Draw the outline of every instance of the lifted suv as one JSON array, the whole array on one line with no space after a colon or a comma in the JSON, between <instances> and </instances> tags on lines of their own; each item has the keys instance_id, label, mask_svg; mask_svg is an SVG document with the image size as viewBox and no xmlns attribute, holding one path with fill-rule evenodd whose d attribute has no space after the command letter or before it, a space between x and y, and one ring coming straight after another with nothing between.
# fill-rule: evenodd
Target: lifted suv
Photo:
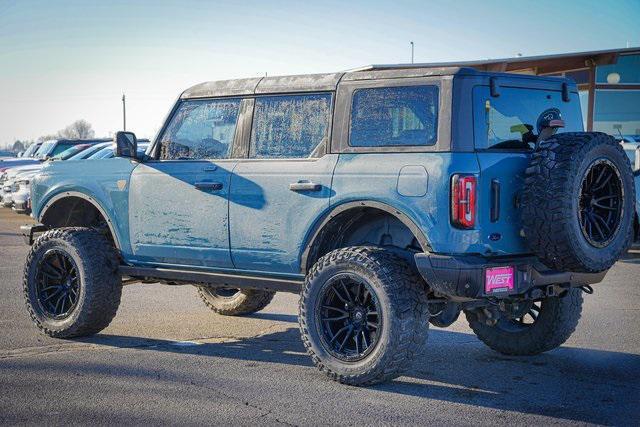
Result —
<instances>
[{"instance_id":1,"label":"lifted suv","mask_svg":"<svg viewBox=\"0 0 640 427\"><path fill-rule=\"evenodd\" d=\"M337 381L358 385L378 383L400 375L423 349L429 323L442 327L452 324L463 310L475 334L491 348L509 355L532 355L558 347L572 334L580 317L583 291L589 292L628 247L633 234L634 184L629 160L618 143L606 134L583 132L579 98L574 83L565 79L479 72L471 69L382 66L335 74L260 78L199 84L183 92L144 158L136 155L136 135L119 131L115 159L75 163L53 162L32 183L33 213L39 224L24 230L29 242L41 231L28 256L23 280L27 306L33 320L44 333L57 337L73 337L96 333L106 327L117 312L123 284L138 281L196 285L204 302L216 313L239 316L263 309L277 291L300 293L299 321L302 338L316 367Z\"/></svg>"}]
</instances>

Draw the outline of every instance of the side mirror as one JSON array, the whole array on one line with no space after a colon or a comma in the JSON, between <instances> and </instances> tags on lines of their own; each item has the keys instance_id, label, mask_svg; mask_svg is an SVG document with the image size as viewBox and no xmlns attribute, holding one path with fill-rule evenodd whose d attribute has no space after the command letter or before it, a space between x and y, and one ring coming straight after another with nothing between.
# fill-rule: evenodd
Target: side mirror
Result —
<instances>
[{"instance_id":1,"label":"side mirror","mask_svg":"<svg viewBox=\"0 0 640 427\"><path fill-rule=\"evenodd\" d=\"M115 134L114 140L115 146L114 151L115 157L137 158L137 138L133 132L119 131Z\"/></svg>"}]
</instances>

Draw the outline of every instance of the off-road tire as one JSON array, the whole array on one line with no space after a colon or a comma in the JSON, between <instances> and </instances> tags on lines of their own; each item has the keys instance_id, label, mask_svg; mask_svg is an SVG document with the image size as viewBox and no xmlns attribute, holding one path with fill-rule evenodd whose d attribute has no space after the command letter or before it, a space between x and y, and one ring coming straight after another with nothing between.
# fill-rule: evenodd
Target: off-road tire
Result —
<instances>
[{"instance_id":1,"label":"off-road tire","mask_svg":"<svg viewBox=\"0 0 640 427\"><path fill-rule=\"evenodd\" d=\"M320 258L311 269L307 275L299 303L299 324L302 340L313 362L319 370L333 380L350 385L363 386L388 381L400 375L410 368L415 357L421 353L426 342L429 324L428 320L427 299L425 285L406 261L391 252L375 247L349 247L335 250ZM315 310L324 282L336 275L344 272L353 273L363 278L371 285L381 305L383 314L383 329L378 342L370 353L363 359L356 362L345 362L331 355L322 344L319 330L322 326L318 322Z\"/></svg>"},{"instance_id":2,"label":"off-road tire","mask_svg":"<svg viewBox=\"0 0 640 427\"><path fill-rule=\"evenodd\" d=\"M635 189L633 175L629 160L619 143L609 135L598 132L575 132L571 133L561 133L541 142L539 148L534 152L529 166L526 170L524 190L522 200L522 221L526 241L530 249L550 268L565 271L588 272L598 272L610 268L628 248L632 242L635 198ZM588 168L598 159L607 159L619 170L623 191L622 212L617 231L606 246L599 248L591 245L583 235L578 216L582 179Z\"/></svg>"},{"instance_id":3,"label":"off-road tire","mask_svg":"<svg viewBox=\"0 0 640 427\"><path fill-rule=\"evenodd\" d=\"M543 300L539 316L535 323L525 330L517 331L506 331L498 326L490 326L480 321L476 311L465 311L466 318L471 328L479 339L492 349L502 354L522 356L539 354L559 347L568 339L575 330L581 316L583 300L582 291L576 287L567 292L566 296L560 297L551 297Z\"/></svg>"},{"instance_id":4,"label":"off-road tire","mask_svg":"<svg viewBox=\"0 0 640 427\"><path fill-rule=\"evenodd\" d=\"M240 290L232 297L224 297L217 295L215 288L199 287L198 294L203 301L210 309L219 314L229 316L236 316L245 315L257 312L265 308L273 299L275 292L258 290Z\"/></svg>"},{"instance_id":5,"label":"off-road tire","mask_svg":"<svg viewBox=\"0 0 640 427\"><path fill-rule=\"evenodd\" d=\"M35 241L28 254L24 269L23 290L27 309L35 325L44 333L52 337L67 338L92 335L106 328L115 316L121 299L122 285L118 258L114 247L103 234L89 228L72 227L55 229L46 232ZM77 265L80 281L78 302L67 318L59 320L51 318L41 307L36 294L36 281L37 265L47 251L52 249L62 251L70 256Z\"/></svg>"}]
</instances>

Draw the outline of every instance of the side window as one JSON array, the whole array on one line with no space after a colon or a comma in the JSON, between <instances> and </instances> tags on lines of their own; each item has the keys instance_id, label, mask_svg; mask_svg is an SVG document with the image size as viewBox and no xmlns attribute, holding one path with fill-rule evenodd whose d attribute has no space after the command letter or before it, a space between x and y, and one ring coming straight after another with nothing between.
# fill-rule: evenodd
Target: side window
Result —
<instances>
[{"instance_id":1,"label":"side window","mask_svg":"<svg viewBox=\"0 0 640 427\"><path fill-rule=\"evenodd\" d=\"M354 92L352 103L349 145L354 147L413 146L423 146L436 144L437 136L438 114L438 86L414 86L359 89Z\"/></svg>"},{"instance_id":2,"label":"side window","mask_svg":"<svg viewBox=\"0 0 640 427\"><path fill-rule=\"evenodd\" d=\"M314 149L327 140L331 110L331 94L310 94L308 95L276 96L268 96L256 98L255 103L250 149L250 158L307 158L313 153Z\"/></svg>"},{"instance_id":3,"label":"side window","mask_svg":"<svg viewBox=\"0 0 640 427\"><path fill-rule=\"evenodd\" d=\"M165 160L190 159L222 159L230 157L235 133L240 103L240 99L219 99L217 100L191 100L182 102L173 116L160 141L160 159Z\"/></svg>"}]
</instances>

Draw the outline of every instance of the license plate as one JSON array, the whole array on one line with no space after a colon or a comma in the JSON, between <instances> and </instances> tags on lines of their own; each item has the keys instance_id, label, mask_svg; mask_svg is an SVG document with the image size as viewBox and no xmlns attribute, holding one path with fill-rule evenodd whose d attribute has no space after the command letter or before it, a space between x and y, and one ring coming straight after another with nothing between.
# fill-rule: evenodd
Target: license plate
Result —
<instances>
[{"instance_id":1,"label":"license plate","mask_svg":"<svg viewBox=\"0 0 640 427\"><path fill-rule=\"evenodd\" d=\"M493 293L508 292L514 290L514 267L510 266L502 267L487 268L485 272L485 294Z\"/></svg>"}]
</instances>

